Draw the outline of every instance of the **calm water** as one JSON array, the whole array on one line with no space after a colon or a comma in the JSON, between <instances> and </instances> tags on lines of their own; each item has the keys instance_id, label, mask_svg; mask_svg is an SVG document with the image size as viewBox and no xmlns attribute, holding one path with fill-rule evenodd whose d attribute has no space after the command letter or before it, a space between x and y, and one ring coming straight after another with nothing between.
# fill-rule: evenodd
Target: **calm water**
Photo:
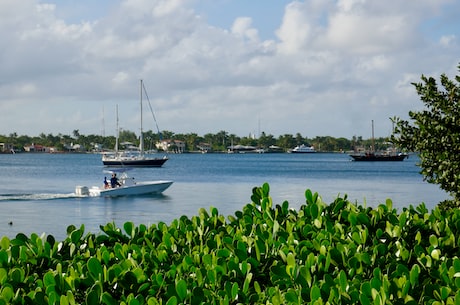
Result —
<instances>
[{"instance_id":1,"label":"calm water","mask_svg":"<svg viewBox=\"0 0 460 305\"><path fill-rule=\"evenodd\" d=\"M252 188L266 182L270 183L271 195L275 204L288 200L291 207L297 208L305 202L304 193L307 188L317 193L328 203L339 195L347 194L350 200L369 206L376 206L390 198L396 208L423 203L431 209L439 202L449 197L435 185L424 182L416 165L417 157L413 156L402 162L390 162L372 163L352 162L346 154L186 154L170 155L170 160L161 168L143 168L131 170L131 174L138 180L149 180L164 179L173 180L174 184L162 195L135 197L103 198L76 198L73 194L76 185L101 185L105 174L99 155L87 154L25 154L0 155L0 236L14 237L19 231L28 235L32 233L53 235L58 239L65 238L67 225L85 225L86 232L100 233L99 226L113 221L119 226L128 221L147 225L163 221L167 223L183 215L195 216L200 208L216 207L223 216L232 215L250 201Z\"/></svg>"}]
</instances>

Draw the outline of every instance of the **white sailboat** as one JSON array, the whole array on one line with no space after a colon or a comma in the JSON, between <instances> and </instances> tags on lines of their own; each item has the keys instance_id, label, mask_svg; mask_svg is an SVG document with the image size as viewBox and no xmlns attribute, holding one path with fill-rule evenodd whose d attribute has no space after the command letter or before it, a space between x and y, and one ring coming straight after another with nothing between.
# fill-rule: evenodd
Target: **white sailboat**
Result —
<instances>
[{"instance_id":1,"label":"white sailboat","mask_svg":"<svg viewBox=\"0 0 460 305\"><path fill-rule=\"evenodd\" d=\"M102 161L104 166L113 167L160 167L168 160L168 156L160 157L151 157L146 155L144 149L143 124L143 95L144 87L143 82L144 81L140 80L140 109L141 113L140 126L140 142L139 151L119 151L118 148L118 106L117 109L117 133L115 149L115 153L106 153L102 155Z\"/></svg>"}]
</instances>

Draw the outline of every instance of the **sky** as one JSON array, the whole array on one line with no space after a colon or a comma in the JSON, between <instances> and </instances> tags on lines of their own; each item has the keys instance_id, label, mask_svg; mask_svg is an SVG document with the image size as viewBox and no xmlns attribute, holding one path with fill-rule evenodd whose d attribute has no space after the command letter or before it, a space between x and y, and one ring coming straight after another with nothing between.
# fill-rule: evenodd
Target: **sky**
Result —
<instances>
[{"instance_id":1,"label":"sky","mask_svg":"<svg viewBox=\"0 0 460 305\"><path fill-rule=\"evenodd\" d=\"M72 135L74 130L85 135L116 135L117 107L119 128L139 133L140 129L140 80L143 80L156 120L155 124L148 106L144 106L144 130L166 130L178 134L196 133L201 136L222 131L239 136L258 135L262 132L276 136L299 133L304 137L326 136L351 138L355 136L371 138L371 122L374 121L375 137L385 137L391 134L393 116L408 119L408 111L424 109L412 83L420 82L422 74L438 79L442 73L455 78L460 60L460 2L452 0L383 1L371 0L308 0L304 1L262 0L0 0L0 135Z\"/></svg>"}]
</instances>

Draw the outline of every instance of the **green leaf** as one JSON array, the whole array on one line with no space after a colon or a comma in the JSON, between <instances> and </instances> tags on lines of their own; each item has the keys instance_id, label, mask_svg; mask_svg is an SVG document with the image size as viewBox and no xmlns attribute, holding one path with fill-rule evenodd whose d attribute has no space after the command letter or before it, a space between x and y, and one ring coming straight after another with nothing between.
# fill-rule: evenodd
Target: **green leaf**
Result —
<instances>
[{"instance_id":1,"label":"green leaf","mask_svg":"<svg viewBox=\"0 0 460 305\"><path fill-rule=\"evenodd\" d=\"M294 289L290 288L285 295L285 300L286 298L287 303L292 304L298 304L298 297L297 293Z\"/></svg>"},{"instance_id":2,"label":"green leaf","mask_svg":"<svg viewBox=\"0 0 460 305\"><path fill-rule=\"evenodd\" d=\"M131 236L129 237L133 238L135 233L134 227L135 228L134 224L131 222L125 222L123 227L128 236Z\"/></svg>"},{"instance_id":3,"label":"green leaf","mask_svg":"<svg viewBox=\"0 0 460 305\"><path fill-rule=\"evenodd\" d=\"M361 305L371 305L371 302L368 297L364 294L360 294L359 298L360 302Z\"/></svg>"},{"instance_id":4,"label":"green leaf","mask_svg":"<svg viewBox=\"0 0 460 305\"><path fill-rule=\"evenodd\" d=\"M417 243L418 244L422 243L421 242L421 234L419 230L416 234L415 240Z\"/></svg>"},{"instance_id":5,"label":"green leaf","mask_svg":"<svg viewBox=\"0 0 460 305\"><path fill-rule=\"evenodd\" d=\"M0 268L0 287L2 287L7 280L8 276L7 272L4 268Z\"/></svg>"},{"instance_id":6,"label":"green leaf","mask_svg":"<svg viewBox=\"0 0 460 305\"><path fill-rule=\"evenodd\" d=\"M366 282L362 283L360 288L363 295L364 294L368 296L371 296L371 289L372 289L370 284L369 282Z\"/></svg>"},{"instance_id":7,"label":"green leaf","mask_svg":"<svg viewBox=\"0 0 460 305\"><path fill-rule=\"evenodd\" d=\"M431 253L431 257L435 260L439 260L441 253L442 252L438 249L433 249Z\"/></svg>"},{"instance_id":8,"label":"green leaf","mask_svg":"<svg viewBox=\"0 0 460 305\"><path fill-rule=\"evenodd\" d=\"M102 275L102 266L99 260L94 257L91 257L88 261L87 266L90 274L94 280L99 280L101 275Z\"/></svg>"},{"instance_id":9,"label":"green leaf","mask_svg":"<svg viewBox=\"0 0 460 305\"><path fill-rule=\"evenodd\" d=\"M46 287L53 286L57 285L56 284L53 272L51 271L49 271L44 275L43 282L45 286Z\"/></svg>"},{"instance_id":10,"label":"green leaf","mask_svg":"<svg viewBox=\"0 0 460 305\"><path fill-rule=\"evenodd\" d=\"M83 234L83 233L79 228L78 230L74 230L71 234L71 239L72 243L77 244L80 240Z\"/></svg>"},{"instance_id":11,"label":"green leaf","mask_svg":"<svg viewBox=\"0 0 460 305\"><path fill-rule=\"evenodd\" d=\"M166 304L167 305L176 305L178 304L177 297L175 296L173 296L169 298Z\"/></svg>"},{"instance_id":12,"label":"green leaf","mask_svg":"<svg viewBox=\"0 0 460 305\"><path fill-rule=\"evenodd\" d=\"M247 294L248 290L249 290L249 286L251 282L253 275L251 272L248 272L246 275L243 285L243 293L246 294Z\"/></svg>"},{"instance_id":13,"label":"green leaf","mask_svg":"<svg viewBox=\"0 0 460 305\"><path fill-rule=\"evenodd\" d=\"M340 287L342 291L342 292L346 292L347 288L348 282L346 274L344 270L341 270L339 274L339 279Z\"/></svg>"},{"instance_id":14,"label":"green leaf","mask_svg":"<svg viewBox=\"0 0 460 305\"><path fill-rule=\"evenodd\" d=\"M310 208L310 214L313 219L317 219L319 214L319 208L315 201L314 203L309 206Z\"/></svg>"},{"instance_id":15,"label":"green leaf","mask_svg":"<svg viewBox=\"0 0 460 305\"><path fill-rule=\"evenodd\" d=\"M431 246L436 247L438 246L438 238L434 235L430 235L429 237L429 241Z\"/></svg>"},{"instance_id":16,"label":"green leaf","mask_svg":"<svg viewBox=\"0 0 460 305\"><path fill-rule=\"evenodd\" d=\"M99 304L100 302L100 298L99 291L97 289L93 289L87 294L86 299L86 304Z\"/></svg>"},{"instance_id":17,"label":"green leaf","mask_svg":"<svg viewBox=\"0 0 460 305\"><path fill-rule=\"evenodd\" d=\"M187 285L185 281L186 280L180 279L176 284L176 291L181 301L184 301L187 295Z\"/></svg>"},{"instance_id":18,"label":"green leaf","mask_svg":"<svg viewBox=\"0 0 460 305\"><path fill-rule=\"evenodd\" d=\"M448 287L444 287L446 286L442 287L441 286L440 292L441 298L442 300L446 300L450 294L451 293L451 289Z\"/></svg>"},{"instance_id":19,"label":"green leaf","mask_svg":"<svg viewBox=\"0 0 460 305\"><path fill-rule=\"evenodd\" d=\"M338 198L335 202L334 201L335 205L333 209L333 213L335 214L338 214L346 204L346 201L340 198Z\"/></svg>"},{"instance_id":20,"label":"green leaf","mask_svg":"<svg viewBox=\"0 0 460 305\"><path fill-rule=\"evenodd\" d=\"M1 296L0 300L2 299L9 303L9 301L13 299L14 295L14 292L12 288L8 286L1 288L0 292L1 292L0 296Z\"/></svg>"},{"instance_id":21,"label":"green leaf","mask_svg":"<svg viewBox=\"0 0 460 305\"><path fill-rule=\"evenodd\" d=\"M69 303L67 297L65 295L62 295L60 296L60 300L59 304L62 305L69 305Z\"/></svg>"},{"instance_id":22,"label":"green leaf","mask_svg":"<svg viewBox=\"0 0 460 305\"><path fill-rule=\"evenodd\" d=\"M391 199L386 199L386 202L385 203L388 210L389 211L391 211L393 206L393 203Z\"/></svg>"},{"instance_id":23,"label":"green leaf","mask_svg":"<svg viewBox=\"0 0 460 305\"><path fill-rule=\"evenodd\" d=\"M306 203L309 204L310 204L314 203L313 199L313 195L311 190L309 189L308 188L305 192Z\"/></svg>"},{"instance_id":24,"label":"green leaf","mask_svg":"<svg viewBox=\"0 0 460 305\"><path fill-rule=\"evenodd\" d=\"M237 282L234 282L232 286L231 293L231 298L232 300L236 300L236 299L238 295L239 287Z\"/></svg>"},{"instance_id":25,"label":"green leaf","mask_svg":"<svg viewBox=\"0 0 460 305\"><path fill-rule=\"evenodd\" d=\"M410 274L410 282L412 287L416 287L414 286L418 285L418 280L420 272L420 269L419 265L415 264L414 264L411 269Z\"/></svg>"},{"instance_id":26,"label":"green leaf","mask_svg":"<svg viewBox=\"0 0 460 305\"><path fill-rule=\"evenodd\" d=\"M0 247L5 250L7 250L8 249L10 245L10 241L8 237L4 236L4 238L3 236L0 242Z\"/></svg>"},{"instance_id":27,"label":"green leaf","mask_svg":"<svg viewBox=\"0 0 460 305\"><path fill-rule=\"evenodd\" d=\"M315 285L316 286L313 286L310 292L310 297L312 301L315 301L321 299L321 292L320 288Z\"/></svg>"},{"instance_id":28,"label":"green leaf","mask_svg":"<svg viewBox=\"0 0 460 305\"><path fill-rule=\"evenodd\" d=\"M66 296L66 297L68 304L74 305L76 304L75 297L71 291L67 291Z\"/></svg>"},{"instance_id":29,"label":"green leaf","mask_svg":"<svg viewBox=\"0 0 460 305\"><path fill-rule=\"evenodd\" d=\"M458 258L454 258L453 263L454 268L455 272L460 272L460 259Z\"/></svg>"},{"instance_id":30,"label":"green leaf","mask_svg":"<svg viewBox=\"0 0 460 305\"><path fill-rule=\"evenodd\" d=\"M13 268L10 272L10 277L12 282L15 283L21 283L24 281L25 277L25 273L24 269L20 268Z\"/></svg>"},{"instance_id":31,"label":"green leaf","mask_svg":"<svg viewBox=\"0 0 460 305\"><path fill-rule=\"evenodd\" d=\"M264 183L262 186L263 193L265 197L268 197L269 196L269 192L270 188L268 183Z\"/></svg>"}]
</instances>

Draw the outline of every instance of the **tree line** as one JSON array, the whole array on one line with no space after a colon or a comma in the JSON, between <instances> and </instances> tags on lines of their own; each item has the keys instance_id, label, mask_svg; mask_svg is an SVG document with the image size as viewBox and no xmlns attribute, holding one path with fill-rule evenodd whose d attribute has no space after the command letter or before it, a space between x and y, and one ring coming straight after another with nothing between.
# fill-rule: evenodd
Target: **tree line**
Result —
<instances>
[{"instance_id":1,"label":"tree line","mask_svg":"<svg viewBox=\"0 0 460 305\"><path fill-rule=\"evenodd\" d=\"M185 151L197 151L202 144L206 143L211 146L212 151L218 152L225 151L232 145L242 145L265 149L271 146L278 146L280 150L287 151L298 145L304 144L314 146L317 151L332 152L348 151L353 150L358 147L369 149L372 144L372 139L365 139L361 136L354 136L350 139L342 137L338 138L330 136L319 136L312 138L305 137L299 133L294 135L290 134L286 134L275 137L274 135L261 132L260 137L248 136L241 137L222 130L214 134L209 132L202 137L196 133L178 134L166 130L159 133L150 130L144 132L144 141L146 150L155 149L155 144L162 140L178 140L185 143ZM114 149L116 141L115 136L89 135L80 134L79 130L74 130L72 135L65 135L60 133L56 135L42 133L37 136L17 135L17 133L12 133L8 135L0 135L0 143L7 143L20 150L26 145L37 144L48 147L53 147L59 151L66 151L70 144L79 144L84 151L92 151L97 146L107 150ZM139 146L139 138L135 132L127 130L121 130L119 134L119 143L129 142L136 146ZM375 150L384 149L388 143L388 138L375 138Z\"/></svg>"}]
</instances>

